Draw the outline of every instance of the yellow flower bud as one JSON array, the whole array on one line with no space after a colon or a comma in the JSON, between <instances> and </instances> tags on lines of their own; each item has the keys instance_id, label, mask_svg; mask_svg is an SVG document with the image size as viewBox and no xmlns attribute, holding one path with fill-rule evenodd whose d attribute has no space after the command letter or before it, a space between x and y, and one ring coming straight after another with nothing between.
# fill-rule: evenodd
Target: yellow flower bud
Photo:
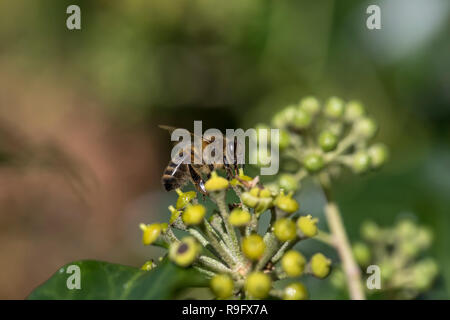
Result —
<instances>
[{"instance_id":1,"label":"yellow flower bud","mask_svg":"<svg viewBox=\"0 0 450 320\"><path fill-rule=\"evenodd\" d=\"M184 238L179 242L172 243L169 250L169 258L178 265L182 267L186 267L192 264L195 260L201 251L201 247L197 241L193 237L189 236Z\"/></svg>"},{"instance_id":2,"label":"yellow flower bud","mask_svg":"<svg viewBox=\"0 0 450 320\"><path fill-rule=\"evenodd\" d=\"M143 232L143 234L142 241L144 245L149 245L156 241L159 236L161 233L162 229L160 224L156 223L150 225L140 224L140 228Z\"/></svg>"},{"instance_id":3,"label":"yellow flower bud","mask_svg":"<svg viewBox=\"0 0 450 320\"><path fill-rule=\"evenodd\" d=\"M291 277L295 277L300 276L303 272L305 268L306 262L306 260L302 254L297 251L293 250L289 250L289 251L285 253L281 260L281 264L282 268L287 275Z\"/></svg>"},{"instance_id":4,"label":"yellow flower bud","mask_svg":"<svg viewBox=\"0 0 450 320\"><path fill-rule=\"evenodd\" d=\"M249 207L251 208L255 208L258 205L259 201L258 197L251 194L251 192L244 192L241 197L244 204Z\"/></svg>"},{"instance_id":5,"label":"yellow flower bud","mask_svg":"<svg viewBox=\"0 0 450 320\"><path fill-rule=\"evenodd\" d=\"M259 196L261 198L270 198L271 196L271 191L269 189L265 188L264 189L260 189Z\"/></svg>"},{"instance_id":6,"label":"yellow flower bud","mask_svg":"<svg viewBox=\"0 0 450 320\"><path fill-rule=\"evenodd\" d=\"M293 199L292 198L292 193L286 195L285 196L283 192L278 195L279 196L275 199L274 203L278 208L284 211L289 214L293 213L299 209L299 205L297 201Z\"/></svg>"},{"instance_id":7,"label":"yellow flower bud","mask_svg":"<svg viewBox=\"0 0 450 320\"><path fill-rule=\"evenodd\" d=\"M154 260L150 260L150 261L145 262L143 266L142 265L141 270L148 271L152 270L155 266L154 262L152 261Z\"/></svg>"},{"instance_id":8,"label":"yellow flower bud","mask_svg":"<svg viewBox=\"0 0 450 320\"><path fill-rule=\"evenodd\" d=\"M314 276L322 279L327 277L330 272L331 268L331 260L327 258L321 253L316 253L311 259L310 264L311 270Z\"/></svg>"},{"instance_id":9,"label":"yellow flower bud","mask_svg":"<svg viewBox=\"0 0 450 320\"><path fill-rule=\"evenodd\" d=\"M263 254L265 250L266 246L264 242L262 237L256 234L251 234L253 235L246 236L242 241L242 250L245 255L246 256L250 259L254 260L258 260Z\"/></svg>"},{"instance_id":10,"label":"yellow flower bud","mask_svg":"<svg viewBox=\"0 0 450 320\"><path fill-rule=\"evenodd\" d=\"M318 219L314 218L314 220L311 215L306 215L308 216L301 216L297 221L297 225L303 236L310 238L310 237L314 237L318 232L317 223Z\"/></svg>"},{"instance_id":11,"label":"yellow flower bud","mask_svg":"<svg viewBox=\"0 0 450 320\"><path fill-rule=\"evenodd\" d=\"M197 196L196 192L193 191L183 192L179 189L176 189L176 191L179 196L176 203L176 209L180 210L181 209L185 207L186 205L190 204L193 199Z\"/></svg>"},{"instance_id":12,"label":"yellow flower bud","mask_svg":"<svg viewBox=\"0 0 450 320\"><path fill-rule=\"evenodd\" d=\"M239 168L239 178L244 181L252 181L253 179L253 178L246 175L245 174L243 169L241 168Z\"/></svg>"},{"instance_id":13,"label":"yellow flower bud","mask_svg":"<svg viewBox=\"0 0 450 320\"><path fill-rule=\"evenodd\" d=\"M219 298L220 299L224 299L228 298L232 295L234 287L234 285L233 281L230 277L230 276L223 274L218 274L213 277L210 282L210 287L215 296Z\"/></svg>"},{"instance_id":14,"label":"yellow flower bud","mask_svg":"<svg viewBox=\"0 0 450 320\"><path fill-rule=\"evenodd\" d=\"M244 192L241 197L243 203L247 206L255 209L255 214L259 214L263 212L272 206L272 195L270 190L266 188L262 189L257 187L253 187L249 192Z\"/></svg>"},{"instance_id":15,"label":"yellow flower bud","mask_svg":"<svg viewBox=\"0 0 450 320\"><path fill-rule=\"evenodd\" d=\"M173 206L169 206L169 209L171 213L171 218L170 216L169 224L172 224L177 220L181 213L181 211L175 209Z\"/></svg>"},{"instance_id":16,"label":"yellow flower bud","mask_svg":"<svg viewBox=\"0 0 450 320\"><path fill-rule=\"evenodd\" d=\"M283 295L283 299L286 300L306 300L308 297L307 289L306 288L302 283L298 282L288 285L284 290Z\"/></svg>"},{"instance_id":17,"label":"yellow flower bud","mask_svg":"<svg viewBox=\"0 0 450 320\"><path fill-rule=\"evenodd\" d=\"M275 235L279 240L283 242L293 240L296 238L296 228L295 223L291 220L287 218L281 218L275 222L273 229Z\"/></svg>"},{"instance_id":18,"label":"yellow flower bud","mask_svg":"<svg viewBox=\"0 0 450 320\"><path fill-rule=\"evenodd\" d=\"M242 168L240 168L239 171L239 179L243 181L251 181L254 179L244 174L244 172ZM232 186L241 185L241 183L238 179L234 178L230 181L230 183Z\"/></svg>"},{"instance_id":19,"label":"yellow flower bud","mask_svg":"<svg viewBox=\"0 0 450 320\"><path fill-rule=\"evenodd\" d=\"M202 222L203 219L206 213L206 210L204 206L200 204L196 204L198 205L189 205L184 211L182 215L182 219L185 224L188 225L196 225Z\"/></svg>"},{"instance_id":20,"label":"yellow flower bud","mask_svg":"<svg viewBox=\"0 0 450 320\"><path fill-rule=\"evenodd\" d=\"M228 180L222 177L218 176L216 172L214 171L213 170L211 177L205 184L205 189L210 192L214 192L224 190L228 188L229 184Z\"/></svg>"},{"instance_id":21,"label":"yellow flower bud","mask_svg":"<svg viewBox=\"0 0 450 320\"><path fill-rule=\"evenodd\" d=\"M253 298L262 299L267 297L270 291L272 283L271 278L266 274L262 272L252 272L247 278L245 282L245 289L248 294Z\"/></svg>"},{"instance_id":22,"label":"yellow flower bud","mask_svg":"<svg viewBox=\"0 0 450 320\"><path fill-rule=\"evenodd\" d=\"M250 221L251 219L251 215L248 211L237 208L230 213L229 220L230 224L234 226L239 227L247 225Z\"/></svg>"},{"instance_id":23,"label":"yellow flower bud","mask_svg":"<svg viewBox=\"0 0 450 320\"><path fill-rule=\"evenodd\" d=\"M260 189L257 187L253 187L252 189L251 187L250 193L252 196L259 197Z\"/></svg>"}]
</instances>

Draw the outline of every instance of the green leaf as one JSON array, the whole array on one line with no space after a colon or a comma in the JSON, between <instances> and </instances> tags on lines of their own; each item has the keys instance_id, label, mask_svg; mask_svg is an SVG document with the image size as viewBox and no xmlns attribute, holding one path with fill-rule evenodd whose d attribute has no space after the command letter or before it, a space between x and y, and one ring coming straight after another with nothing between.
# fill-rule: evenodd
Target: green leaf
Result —
<instances>
[{"instance_id":1,"label":"green leaf","mask_svg":"<svg viewBox=\"0 0 450 320\"><path fill-rule=\"evenodd\" d=\"M151 271L143 271L137 268L98 261L84 260L67 264L61 268L47 281L37 288L29 295L28 299L37 299L48 300L59 299L63 300L70 299L86 300L93 299L133 299L137 300L144 299L172 299L185 288L207 286L208 282L206 278L193 268L181 268L165 259L161 264ZM67 274L67 268L72 265L80 266L80 289L69 289L67 283L73 283L75 273L71 270Z\"/></svg>"}]
</instances>

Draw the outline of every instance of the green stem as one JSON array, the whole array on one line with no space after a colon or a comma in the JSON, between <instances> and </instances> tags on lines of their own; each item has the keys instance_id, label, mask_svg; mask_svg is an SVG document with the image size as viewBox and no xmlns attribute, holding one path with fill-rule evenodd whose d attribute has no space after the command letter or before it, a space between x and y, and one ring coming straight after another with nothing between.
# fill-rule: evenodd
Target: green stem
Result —
<instances>
[{"instance_id":1,"label":"green stem","mask_svg":"<svg viewBox=\"0 0 450 320\"><path fill-rule=\"evenodd\" d=\"M280 247L280 243L272 232L267 232L264 237L264 241L266 245L266 248L264 254L258 262L255 268L256 271L263 269Z\"/></svg>"},{"instance_id":2,"label":"green stem","mask_svg":"<svg viewBox=\"0 0 450 320\"><path fill-rule=\"evenodd\" d=\"M205 229L206 235L210 241L210 244L223 260L231 267L237 264L238 263L238 259L234 256L230 250L225 244L223 241L219 241L216 237L214 233L214 230L210 224L205 219Z\"/></svg>"},{"instance_id":3,"label":"green stem","mask_svg":"<svg viewBox=\"0 0 450 320\"><path fill-rule=\"evenodd\" d=\"M281 259L285 252L292 248L296 243L295 240L291 240L293 241L288 241L282 244L282 245L275 254L270 261L274 264L278 262Z\"/></svg>"},{"instance_id":4,"label":"green stem","mask_svg":"<svg viewBox=\"0 0 450 320\"><path fill-rule=\"evenodd\" d=\"M320 230L319 230L317 235L312 238L330 246L333 246L332 236L328 233L324 231Z\"/></svg>"},{"instance_id":5,"label":"green stem","mask_svg":"<svg viewBox=\"0 0 450 320\"><path fill-rule=\"evenodd\" d=\"M198 258L198 262L203 266L209 269L214 272L219 273L227 273L231 274L232 272L233 271L222 263L212 258L205 256L201 256Z\"/></svg>"},{"instance_id":6,"label":"green stem","mask_svg":"<svg viewBox=\"0 0 450 320\"><path fill-rule=\"evenodd\" d=\"M339 210L337 205L332 198L331 194L329 177L326 175L322 175L320 181L322 187L326 198L325 212L330 230L333 244L337 251L341 261L344 272L346 276L347 285L349 290L350 298L354 300L364 300L365 296L361 280L360 270L354 259L351 248Z\"/></svg>"},{"instance_id":7,"label":"green stem","mask_svg":"<svg viewBox=\"0 0 450 320\"><path fill-rule=\"evenodd\" d=\"M210 278L214 277L217 274L209 270L203 268L196 265L194 265L193 268L195 269L206 276Z\"/></svg>"},{"instance_id":8,"label":"green stem","mask_svg":"<svg viewBox=\"0 0 450 320\"><path fill-rule=\"evenodd\" d=\"M203 247L207 247L209 245L209 241L204 238L203 236L200 232L193 228L189 228L188 231L188 232L200 242Z\"/></svg>"},{"instance_id":9,"label":"green stem","mask_svg":"<svg viewBox=\"0 0 450 320\"><path fill-rule=\"evenodd\" d=\"M230 239L230 241L229 245L231 250L232 250L233 254L241 258L239 246L236 233L233 227L230 223L228 218L229 214L225 199L225 192L220 192L220 194L215 194L213 197L218 207L224 223L226 231Z\"/></svg>"}]
</instances>

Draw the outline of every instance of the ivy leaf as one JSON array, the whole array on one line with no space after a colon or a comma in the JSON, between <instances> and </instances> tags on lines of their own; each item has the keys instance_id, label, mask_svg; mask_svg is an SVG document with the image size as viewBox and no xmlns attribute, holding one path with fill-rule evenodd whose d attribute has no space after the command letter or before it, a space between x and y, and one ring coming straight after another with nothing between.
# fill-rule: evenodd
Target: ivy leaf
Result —
<instances>
[{"instance_id":1,"label":"ivy leaf","mask_svg":"<svg viewBox=\"0 0 450 320\"><path fill-rule=\"evenodd\" d=\"M150 299L172 299L184 289L191 287L202 287L207 286L208 282L206 278L193 268L181 268L166 259L152 271L144 271L137 268L93 260L83 260L67 264L61 268L48 280L33 291L28 298L34 300L67 300L71 299L80 300L98 299L102 300L111 299L131 299L135 300ZM72 267L67 271L71 265L79 266L80 282L80 289L69 289L67 284L75 284L74 279L77 267Z\"/></svg>"}]
</instances>

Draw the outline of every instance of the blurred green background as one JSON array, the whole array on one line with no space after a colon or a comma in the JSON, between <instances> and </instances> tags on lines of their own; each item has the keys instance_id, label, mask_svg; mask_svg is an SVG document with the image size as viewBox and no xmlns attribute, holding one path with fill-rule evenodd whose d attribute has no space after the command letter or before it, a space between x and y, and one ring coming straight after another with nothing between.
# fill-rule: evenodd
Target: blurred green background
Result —
<instances>
[{"instance_id":1,"label":"blurred green background","mask_svg":"<svg viewBox=\"0 0 450 320\"><path fill-rule=\"evenodd\" d=\"M450 290L450 81L449 0L336 1L200 0L129 0L125 1L1 0L0 5L0 269L0 299L23 298L62 265L72 260L90 258L137 266L159 253L141 246L138 223L167 219L167 207L175 196L164 193L160 183L160 176L169 159L170 143L168 135L157 128L160 123L192 129L194 120L203 120L203 128L248 128L259 122L268 122L276 111L306 95L315 95L323 101L332 95L361 100L381 125L379 138L391 147L391 161L381 172L363 177L343 177L336 189L350 237L358 240L360 223L369 218L382 225L392 224L401 215L411 215L434 230L435 242L429 254L438 261L441 274L432 290L421 298L450 298ZM321 199L312 187L301 195L302 206L319 217L323 216ZM366 29L366 9L371 3L381 6L382 30ZM66 9L72 3L81 7L81 30L68 30ZM340 295L318 281L312 283L312 298L334 298Z\"/></svg>"}]
</instances>

